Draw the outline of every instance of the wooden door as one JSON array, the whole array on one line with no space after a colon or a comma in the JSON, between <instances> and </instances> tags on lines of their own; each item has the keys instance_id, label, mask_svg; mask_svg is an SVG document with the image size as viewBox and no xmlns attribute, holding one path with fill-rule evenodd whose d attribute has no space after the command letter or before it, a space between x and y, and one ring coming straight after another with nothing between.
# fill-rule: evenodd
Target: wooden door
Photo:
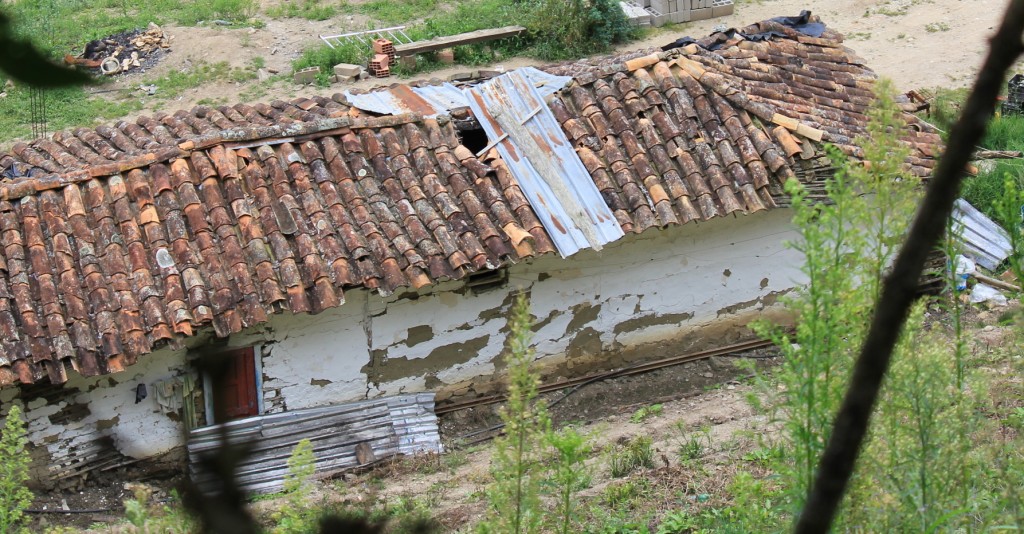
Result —
<instances>
[{"instance_id":1,"label":"wooden door","mask_svg":"<svg viewBox=\"0 0 1024 534\"><path fill-rule=\"evenodd\" d=\"M254 354L253 347L226 351L218 357L224 359L225 363L224 372L214 384L214 412L215 422L220 423L259 414L257 392Z\"/></svg>"}]
</instances>

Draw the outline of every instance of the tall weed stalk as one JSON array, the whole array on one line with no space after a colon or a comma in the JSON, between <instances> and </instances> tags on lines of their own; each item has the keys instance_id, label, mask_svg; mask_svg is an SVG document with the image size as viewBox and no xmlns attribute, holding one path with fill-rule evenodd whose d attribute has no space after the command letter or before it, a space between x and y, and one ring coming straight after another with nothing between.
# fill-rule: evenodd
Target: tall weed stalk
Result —
<instances>
[{"instance_id":1,"label":"tall weed stalk","mask_svg":"<svg viewBox=\"0 0 1024 534\"><path fill-rule=\"evenodd\" d=\"M545 403L538 396L539 376L530 369L533 358L530 342L532 337L529 303L521 293L514 304L510 322L510 347L507 363L509 384L506 405L499 411L504 427L504 434L495 440L491 468L494 481L487 491L489 508L486 520L479 525L480 532L504 534L520 534L540 532L543 518L539 488L543 479L544 438L550 431L550 422Z\"/></svg>"},{"instance_id":2,"label":"tall weed stalk","mask_svg":"<svg viewBox=\"0 0 1024 534\"><path fill-rule=\"evenodd\" d=\"M766 323L758 326L760 333L773 340L782 350L784 362L773 376L781 393L769 399L783 425L788 460L775 466L785 481L787 503L795 509L803 504L813 480L815 466L829 436L832 421L840 403L847 378L868 325L868 319L878 295L881 277L894 257L917 204L916 181L907 176L902 166L908 151L896 140L903 126L888 83L878 85L877 102L871 109L867 136L858 140L867 163L846 162L836 150L829 152L837 173L825 184L829 202L820 202L809 198L806 189L794 179L785 185L793 201L794 220L800 238L790 245L805 256L803 272L808 282L803 292L787 303L798 321L793 335Z\"/></svg>"}]
</instances>

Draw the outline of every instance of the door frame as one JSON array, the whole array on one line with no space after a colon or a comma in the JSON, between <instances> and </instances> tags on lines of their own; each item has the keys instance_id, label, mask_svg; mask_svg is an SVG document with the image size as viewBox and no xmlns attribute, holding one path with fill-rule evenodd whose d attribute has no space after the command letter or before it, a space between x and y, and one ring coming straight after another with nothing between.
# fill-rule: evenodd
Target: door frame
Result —
<instances>
[{"instance_id":1,"label":"door frame","mask_svg":"<svg viewBox=\"0 0 1024 534\"><path fill-rule=\"evenodd\" d=\"M262 352L263 344L255 344L248 347L244 346L240 347L224 347L223 352L247 348L252 348L253 352L255 382L254 380L257 405L257 415L263 415L265 410L263 393ZM222 422L215 420L213 380L208 373L203 372L204 409L205 407L207 426L218 424Z\"/></svg>"}]
</instances>

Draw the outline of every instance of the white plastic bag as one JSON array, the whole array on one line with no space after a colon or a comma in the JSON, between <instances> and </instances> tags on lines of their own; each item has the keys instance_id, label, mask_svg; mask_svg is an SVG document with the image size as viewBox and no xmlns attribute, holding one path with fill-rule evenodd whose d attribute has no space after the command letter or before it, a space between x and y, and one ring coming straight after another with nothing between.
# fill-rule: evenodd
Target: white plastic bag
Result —
<instances>
[{"instance_id":1,"label":"white plastic bag","mask_svg":"<svg viewBox=\"0 0 1024 534\"><path fill-rule=\"evenodd\" d=\"M1007 298L998 290L988 285L982 283L978 283L973 288L970 295L970 301L973 303L990 302L996 305L1003 306L1007 305Z\"/></svg>"},{"instance_id":2,"label":"white plastic bag","mask_svg":"<svg viewBox=\"0 0 1024 534\"><path fill-rule=\"evenodd\" d=\"M967 280L969 275L975 272L976 266L974 261L962 255L957 255L955 258L955 270L956 290L961 291L967 289Z\"/></svg>"}]
</instances>

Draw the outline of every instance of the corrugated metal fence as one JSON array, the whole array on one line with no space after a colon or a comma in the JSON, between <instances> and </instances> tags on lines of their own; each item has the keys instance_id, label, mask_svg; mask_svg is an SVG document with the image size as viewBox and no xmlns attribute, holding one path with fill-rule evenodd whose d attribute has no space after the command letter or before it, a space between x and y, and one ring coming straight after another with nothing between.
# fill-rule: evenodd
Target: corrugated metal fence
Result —
<instances>
[{"instance_id":1,"label":"corrugated metal fence","mask_svg":"<svg viewBox=\"0 0 1024 534\"><path fill-rule=\"evenodd\" d=\"M281 491L288 470L287 461L297 443L305 438L311 441L316 459L316 477L321 478L367 463L366 453L357 454L357 448L371 452L370 458L380 459L397 455L409 455L426 452L440 453L442 449L434 406L434 393L423 393L364 401L342 405L293 411L253 417L194 430L190 435L188 445L191 478L204 490L216 491L214 475L203 470L201 458L222 444L225 439L232 444L250 443L250 455L238 466L237 481L243 490L254 494Z\"/></svg>"}]
</instances>

